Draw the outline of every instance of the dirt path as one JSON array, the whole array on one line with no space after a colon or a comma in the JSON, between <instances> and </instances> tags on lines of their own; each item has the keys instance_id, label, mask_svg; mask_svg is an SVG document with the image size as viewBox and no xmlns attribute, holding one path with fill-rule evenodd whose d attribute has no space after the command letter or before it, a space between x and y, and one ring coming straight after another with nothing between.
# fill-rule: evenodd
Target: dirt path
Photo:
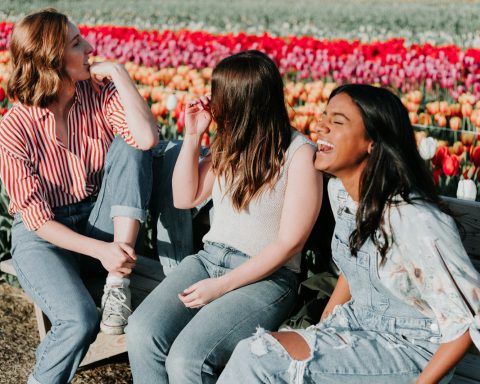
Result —
<instances>
[{"instance_id":1,"label":"dirt path","mask_svg":"<svg viewBox=\"0 0 480 384\"><path fill-rule=\"evenodd\" d=\"M22 290L0 282L0 384L16 384L25 383L29 374L33 367L35 359L35 350L39 342L38 334L32 305L25 297ZM125 354L116 358L105 361L100 364L79 370L72 382L74 384L126 384L132 382L130 369L127 358Z\"/></svg>"}]
</instances>

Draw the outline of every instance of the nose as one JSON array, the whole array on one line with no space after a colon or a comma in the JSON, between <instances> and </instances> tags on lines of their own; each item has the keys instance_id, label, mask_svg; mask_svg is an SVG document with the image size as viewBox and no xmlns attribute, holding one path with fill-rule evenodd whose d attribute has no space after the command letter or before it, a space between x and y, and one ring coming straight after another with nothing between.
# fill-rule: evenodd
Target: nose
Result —
<instances>
[{"instance_id":1,"label":"nose","mask_svg":"<svg viewBox=\"0 0 480 384\"><path fill-rule=\"evenodd\" d=\"M323 115L317 122L314 127L314 131L317 133L327 134L330 130L326 122L326 119Z\"/></svg>"},{"instance_id":2,"label":"nose","mask_svg":"<svg viewBox=\"0 0 480 384\"><path fill-rule=\"evenodd\" d=\"M85 51L87 55L91 54L93 51L94 50L92 46L89 42L85 40L86 44L86 46Z\"/></svg>"}]
</instances>

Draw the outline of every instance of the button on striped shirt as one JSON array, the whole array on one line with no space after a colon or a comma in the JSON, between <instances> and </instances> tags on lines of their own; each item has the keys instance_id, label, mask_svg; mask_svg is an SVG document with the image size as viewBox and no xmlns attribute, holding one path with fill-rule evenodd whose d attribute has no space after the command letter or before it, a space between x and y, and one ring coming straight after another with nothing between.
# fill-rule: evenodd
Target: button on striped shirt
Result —
<instances>
[{"instance_id":1,"label":"button on striped shirt","mask_svg":"<svg viewBox=\"0 0 480 384\"><path fill-rule=\"evenodd\" d=\"M136 145L127 127L124 110L114 84L110 83L102 89L100 94L95 93L89 81L77 82L74 102L68 114L68 143L62 143L56 135L54 114L48 108L31 107L16 103L0 122L0 175L10 199L9 213L13 215L19 212L27 229L35 230L54 217L52 208L78 202L98 192L102 180L105 157L115 134L120 134L129 145Z\"/></svg>"}]
</instances>

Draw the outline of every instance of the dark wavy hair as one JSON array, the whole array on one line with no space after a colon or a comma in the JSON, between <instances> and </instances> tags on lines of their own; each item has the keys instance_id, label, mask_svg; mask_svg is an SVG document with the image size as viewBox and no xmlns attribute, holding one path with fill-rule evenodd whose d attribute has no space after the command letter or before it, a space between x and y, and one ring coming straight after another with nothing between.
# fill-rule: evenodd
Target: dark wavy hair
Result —
<instances>
[{"instance_id":1,"label":"dark wavy hair","mask_svg":"<svg viewBox=\"0 0 480 384\"><path fill-rule=\"evenodd\" d=\"M44 107L57 100L62 84L63 79L69 78L64 68L64 54L68 39L68 17L52 8L48 8L25 17L14 26L9 50L10 50L13 70L8 82L7 91L9 97L26 105Z\"/></svg>"},{"instance_id":2,"label":"dark wavy hair","mask_svg":"<svg viewBox=\"0 0 480 384\"><path fill-rule=\"evenodd\" d=\"M388 90L368 85L354 84L346 84L335 89L330 96L329 100L338 95L344 93L348 95L360 110L367 137L373 140L374 145L360 180L360 199L356 217L356 228L350 236L350 248L354 256L369 237L373 242L381 255L383 262L391 242L385 229L384 212L387 207L395 204L394 197L399 195L407 204L419 199L434 204L443 211L447 211L436 192L433 180L417 150L414 132L406 109L398 97Z\"/></svg>"},{"instance_id":3,"label":"dark wavy hair","mask_svg":"<svg viewBox=\"0 0 480 384\"><path fill-rule=\"evenodd\" d=\"M291 138L291 128L285 104L282 78L275 63L266 55L258 51L251 50L238 53L228 57L219 62L213 71L212 80L211 113L218 126L215 138L211 146L212 163L213 169L217 174L224 176L227 191L231 196L234 208L240 210L246 207L252 199L266 189L273 187L279 176Z\"/></svg>"}]
</instances>

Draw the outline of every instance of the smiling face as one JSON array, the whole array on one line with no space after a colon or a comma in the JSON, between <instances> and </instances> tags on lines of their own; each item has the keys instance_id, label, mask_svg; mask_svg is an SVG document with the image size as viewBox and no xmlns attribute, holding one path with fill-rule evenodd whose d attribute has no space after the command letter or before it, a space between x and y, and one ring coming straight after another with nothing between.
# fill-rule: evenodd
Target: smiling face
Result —
<instances>
[{"instance_id":1,"label":"smiling face","mask_svg":"<svg viewBox=\"0 0 480 384\"><path fill-rule=\"evenodd\" d=\"M367 137L360 109L352 100L347 93L340 93L332 98L329 102L316 128L318 134L317 149L315 160L315 168L342 179L355 177L359 180L367 161L373 147L373 141Z\"/></svg>"},{"instance_id":2,"label":"smiling face","mask_svg":"<svg viewBox=\"0 0 480 384\"><path fill-rule=\"evenodd\" d=\"M90 76L88 59L90 54L93 50L92 46L81 36L77 27L69 21L68 24L68 35L64 58L64 67L67 74L73 82L90 79Z\"/></svg>"}]
</instances>

